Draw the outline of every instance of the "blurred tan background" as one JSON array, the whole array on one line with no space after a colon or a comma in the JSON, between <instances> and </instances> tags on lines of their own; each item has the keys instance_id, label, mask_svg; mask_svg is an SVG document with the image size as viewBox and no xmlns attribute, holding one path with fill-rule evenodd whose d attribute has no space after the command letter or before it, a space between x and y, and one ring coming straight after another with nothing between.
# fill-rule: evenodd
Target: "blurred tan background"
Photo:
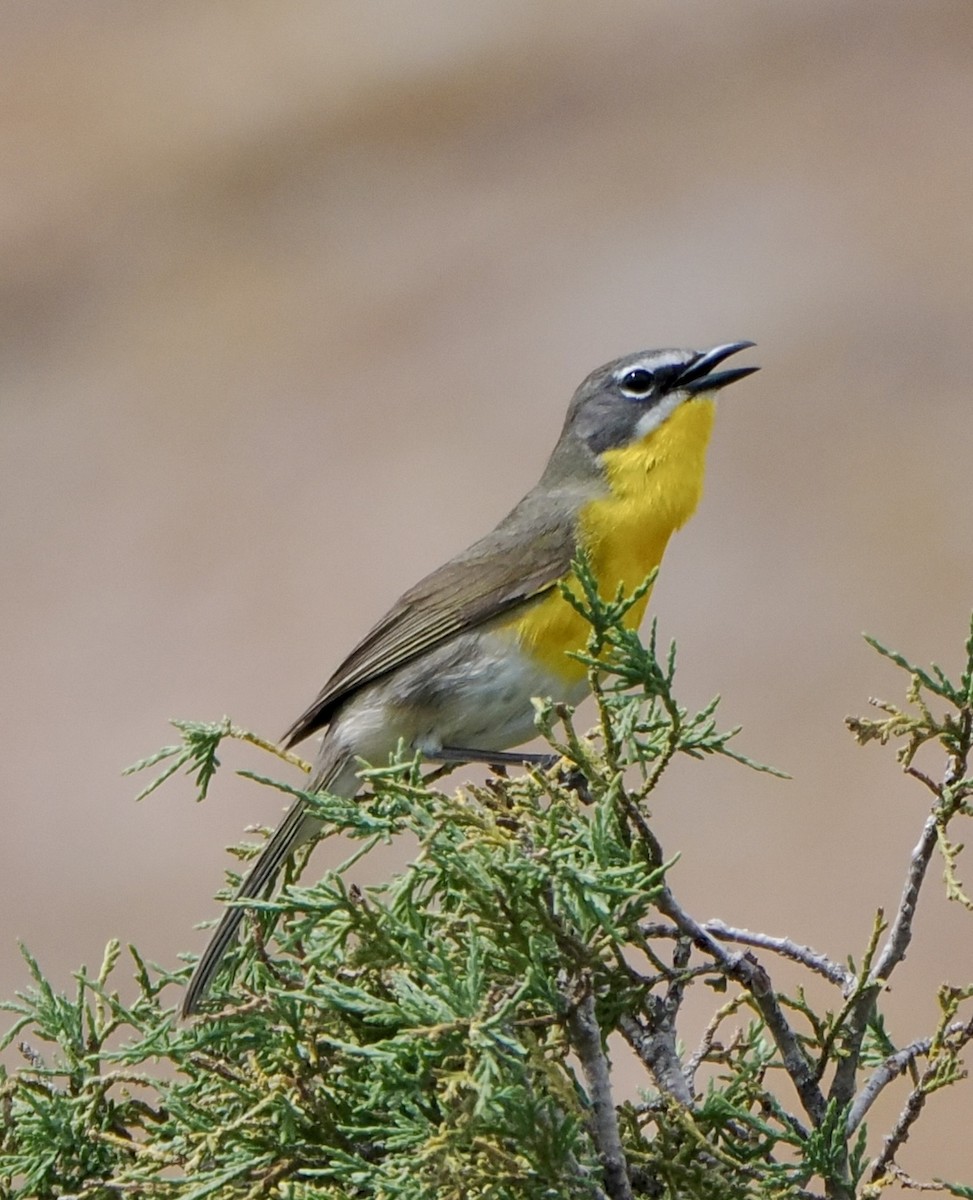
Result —
<instances>
[{"instance_id":1,"label":"blurred tan background","mask_svg":"<svg viewBox=\"0 0 973 1200\"><path fill-rule=\"evenodd\" d=\"M753 338L764 371L723 398L702 510L671 549L655 598L663 636L679 638L684 701L724 694L723 722L744 724L739 748L792 772L787 784L720 762L675 770L655 807L667 850L684 853L673 880L697 913L804 939L838 957L862 952L876 906L894 908L926 799L878 749L857 750L842 725L874 693L899 699L905 682L866 649L860 631L955 669L973 601L969 495L973 437L973 8L968 0L787 1L356 0L315 3L34 3L0 13L0 434L4 838L0 844L0 994L27 982L15 940L24 939L62 987L116 935L166 965L204 941L192 924L212 914L230 843L250 821L276 822L278 799L226 772L200 809L186 780L137 807L121 767L172 739L166 718L232 719L274 737L301 711L346 650L405 586L494 523L538 475L574 386L596 364L633 349ZM973 978L971 921L941 901L937 864L919 915L917 942L889 1000L900 1044L935 1024L935 984ZM969 1173L969 1150L954 1143L973 1110L970 1088L937 1098L903 1160L916 1172ZM227 766L267 767L239 749L227 749Z\"/></svg>"}]
</instances>

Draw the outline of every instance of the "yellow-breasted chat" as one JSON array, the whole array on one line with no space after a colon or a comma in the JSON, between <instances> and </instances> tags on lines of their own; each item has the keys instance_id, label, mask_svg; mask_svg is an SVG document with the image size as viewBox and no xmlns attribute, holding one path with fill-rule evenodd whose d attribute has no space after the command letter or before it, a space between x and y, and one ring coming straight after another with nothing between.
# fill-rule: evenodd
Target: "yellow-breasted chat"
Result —
<instances>
[{"instance_id":1,"label":"yellow-breasted chat","mask_svg":"<svg viewBox=\"0 0 973 1200\"><path fill-rule=\"evenodd\" d=\"M310 706L284 735L288 747L325 728L307 788L351 796L358 790L360 762L382 763L401 741L434 761L522 761L526 756L505 753L534 736L533 696L577 704L587 691L587 672L568 652L585 649L589 627L562 594L559 584L570 577L572 560L583 551L604 597L634 590L660 564L670 536L693 515L701 495L716 392L759 368L715 369L732 355L754 344L743 340L703 351L672 349L646 351L619 358L592 372L573 395L560 436L539 481L492 531L407 590L345 659ZM237 899L260 897L296 848L320 833L320 822L299 798L278 826L239 889ZM185 1016L196 1012L241 924L243 908L227 908L190 981L182 1008ZM634 626L642 619L647 596L626 618Z\"/></svg>"}]
</instances>

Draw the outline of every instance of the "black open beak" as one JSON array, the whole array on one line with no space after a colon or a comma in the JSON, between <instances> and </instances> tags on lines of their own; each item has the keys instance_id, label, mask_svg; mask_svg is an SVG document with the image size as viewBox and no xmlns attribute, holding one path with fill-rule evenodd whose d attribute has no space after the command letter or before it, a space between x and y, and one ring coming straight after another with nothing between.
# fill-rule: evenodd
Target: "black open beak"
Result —
<instances>
[{"instance_id":1,"label":"black open beak","mask_svg":"<svg viewBox=\"0 0 973 1200\"><path fill-rule=\"evenodd\" d=\"M711 374L713 369L732 355L744 349L753 347L755 343L748 341L740 341L715 347L701 354L688 365L675 381L675 387L686 391L693 395L718 390L757 371L758 367L738 368Z\"/></svg>"}]
</instances>

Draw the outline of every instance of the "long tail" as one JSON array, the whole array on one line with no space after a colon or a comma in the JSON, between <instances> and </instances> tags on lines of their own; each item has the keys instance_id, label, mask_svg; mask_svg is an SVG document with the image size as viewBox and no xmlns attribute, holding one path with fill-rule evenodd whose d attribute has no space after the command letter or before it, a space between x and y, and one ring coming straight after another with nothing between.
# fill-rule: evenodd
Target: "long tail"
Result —
<instances>
[{"instance_id":1,"label":"long tail","mask_svg":"<svg viewBox=\"0 0 973 1200\"><path fill-rule=\"evenodd\" d=\"M298 799L284 817L236 893L235 900L260 897L277 876L285 862L298 847L318 834L321 827L320 820L306 812L306 801ZM184 1019L197 1012L211 985L226 952L236 937L246 909L235 906L226 910L190 979L181 1009ZM343 756L336 761L330 761L324 769L319 765L310 782L309 789L316 790L345 782L343 769L348 766L348 759ZM352 773L350 795L355 790L354 777Z\"/></svg>"}]
</instances>

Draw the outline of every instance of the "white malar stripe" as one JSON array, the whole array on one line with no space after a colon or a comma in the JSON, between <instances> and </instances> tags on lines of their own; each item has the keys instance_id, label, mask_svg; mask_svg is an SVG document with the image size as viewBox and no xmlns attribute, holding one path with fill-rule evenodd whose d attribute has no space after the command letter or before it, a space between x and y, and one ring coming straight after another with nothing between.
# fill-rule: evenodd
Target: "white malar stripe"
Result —
<instances>
[{"instance_id":1,"label":"white malar stripe","mask_svg":"<svg viewBox=\"0 0 973 1200\"><path fill-rule=\"evenodd\" d=\"M634 440L638 441L643 439L664 423L672 413L688 399L688 393L683 390L678 390L667 394L656 404L642 415L636 424Z\"/></svg>"}]
</instances>

